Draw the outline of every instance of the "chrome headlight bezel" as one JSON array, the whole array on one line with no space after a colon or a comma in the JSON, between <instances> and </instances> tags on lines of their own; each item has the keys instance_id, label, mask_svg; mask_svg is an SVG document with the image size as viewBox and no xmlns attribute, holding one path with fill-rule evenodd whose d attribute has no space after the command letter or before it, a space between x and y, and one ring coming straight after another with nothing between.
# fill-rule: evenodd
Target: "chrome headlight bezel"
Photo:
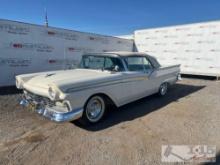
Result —
<instances>
[{"instance_id":1,"label":"chrome headlight bezel","mask_svg":"<svg viewBox=\"0 0 220 165\"><path fill-rule=\"evenodd\" d=\"M15 84L18 89L23 89L23 83L24 83L20 78L20 80L16 78Z\"/></svg>"},{"instance_id":2,"label":"chrome headlight bezel","mask_svg":"<svg viewBox=\"0 0 220 165\"><path fill-rule=\"evenodd\" d=\"M51 100L58 100L59 98L59 91L58 91L51 87L49 87L48 92L49 96Z\"/></svg>"}]
</instances>

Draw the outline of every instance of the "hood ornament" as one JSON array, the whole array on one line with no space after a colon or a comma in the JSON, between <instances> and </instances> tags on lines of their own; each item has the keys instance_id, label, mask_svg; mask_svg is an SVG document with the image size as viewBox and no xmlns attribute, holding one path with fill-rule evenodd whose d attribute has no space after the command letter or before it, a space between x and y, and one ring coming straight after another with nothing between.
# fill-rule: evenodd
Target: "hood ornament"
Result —
<instances>
[{"instance_id":1,"label":"hood ornament","mask_svg":"<svg viewBox=\"0 0 220 165\"><path fill-rule=\"evenodd\" d=\"M44 77L49 77L55 75L55 73L50 73L52 74L48 74Z\"/></svg>"}]
</instances>

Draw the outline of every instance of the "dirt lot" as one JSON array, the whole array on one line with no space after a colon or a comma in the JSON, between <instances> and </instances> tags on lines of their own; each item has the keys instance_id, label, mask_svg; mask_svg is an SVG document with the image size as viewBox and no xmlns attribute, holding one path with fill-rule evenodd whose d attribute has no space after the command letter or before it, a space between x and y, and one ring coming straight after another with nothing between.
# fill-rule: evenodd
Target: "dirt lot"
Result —
<instances>
[{"instance_id":1,"label":"dirt lot","mask_svg":"<svg viewBox=\"0 0 220 165\"><path fill-rule=\"evenodd\" d=\"M161 145L166 144L177 144L181 145L188 144L203 144L216 145L218 153L220 150L220 82L211 80L189 79L185 79L171 88L168 95L162 98L155 96L150 96L112 111L104 121L94 126L84 128L71 122L60 124L56 124L41 117L20 107L17 103L20 94L15 91L5 89L0 91L0 164L34 164L38 165L49 164L59 165L64 164L98 164L102 165L115 164L147 164L152 165L157 164L161 164ZM219 161L220 154L216 159Z\"/></svg>"}]
</instances>

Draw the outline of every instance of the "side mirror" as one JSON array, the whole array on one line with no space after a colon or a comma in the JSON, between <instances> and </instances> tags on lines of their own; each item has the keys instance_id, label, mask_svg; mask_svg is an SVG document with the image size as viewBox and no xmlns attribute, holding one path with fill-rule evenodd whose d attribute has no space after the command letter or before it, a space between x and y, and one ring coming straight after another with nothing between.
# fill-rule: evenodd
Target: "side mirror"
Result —
<instances>
[{"instance_id":1,"label":"side mirror","mask_svg":"<svg viewBox=\"0 0 220 165\"><path fill-rule=\"evenodd\" d=\"M114 72L118 72L119 70L119 66L117 65L115 65L113 69Z\"/></svg>"}]
</instances>

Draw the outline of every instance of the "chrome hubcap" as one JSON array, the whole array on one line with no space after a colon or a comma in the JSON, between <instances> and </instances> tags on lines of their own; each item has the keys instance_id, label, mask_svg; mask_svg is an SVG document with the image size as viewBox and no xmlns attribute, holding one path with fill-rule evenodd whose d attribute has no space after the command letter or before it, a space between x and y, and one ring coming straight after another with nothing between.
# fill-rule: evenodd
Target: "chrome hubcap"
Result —
<instances>
[{"instance_id":1,"label":"chrome hubcap","mask_svg":"<svg viewBox=\"0 0 220 165\"><path fill-rule=\"evenodd\" d=\"M105 106L104 102L102 98L98 96L94 96L96 97L91 98L88 103L86 109L86 113L87 117L91 122L95 122L99 120L103 115L105 107Z\"/></svg>"},{"instance_id":2,"label":"chrome hubcap","mask_svg":"<svg viewBox=\"0 0 220 165\"><path fill-rule=\"evenodd\" d=\"M165 83L161 85L161 95L165 95L167 91L167 83L166 85Z\"/></svg>"}]
</instances>

